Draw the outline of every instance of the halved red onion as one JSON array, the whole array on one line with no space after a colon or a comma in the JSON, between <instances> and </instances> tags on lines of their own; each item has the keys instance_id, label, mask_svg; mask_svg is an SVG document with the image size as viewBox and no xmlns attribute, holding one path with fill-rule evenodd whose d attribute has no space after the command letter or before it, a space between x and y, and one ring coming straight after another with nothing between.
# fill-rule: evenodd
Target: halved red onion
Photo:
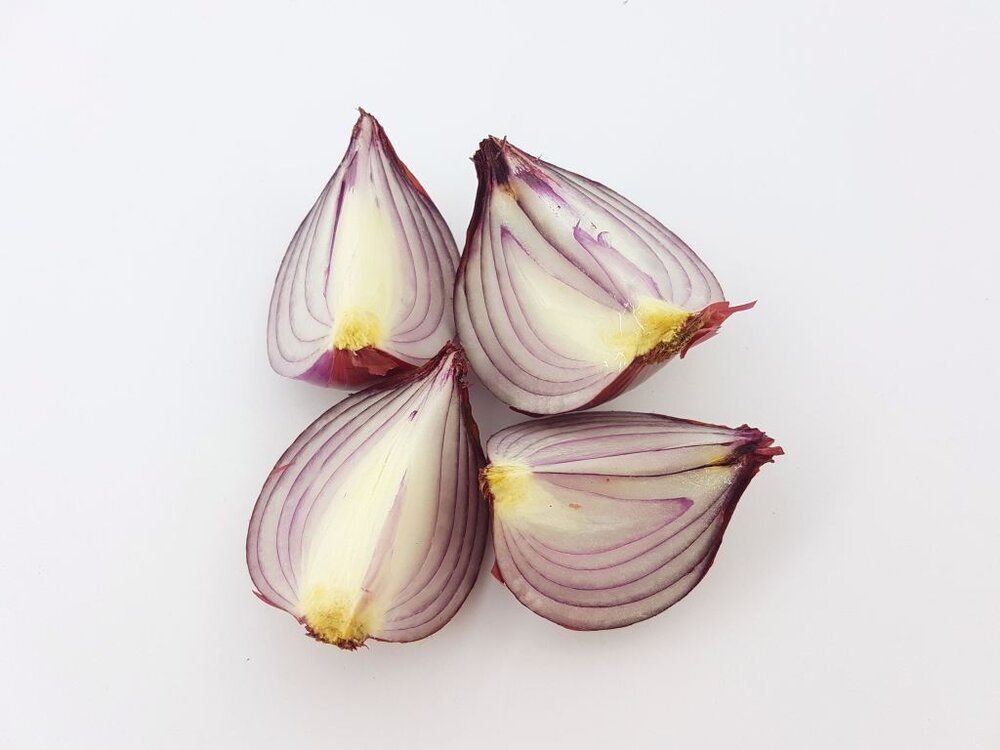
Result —
<instances>
[{"instance_id":1,"label":"halved red onion","mask_svg":"<svg viewBox=\"0 0 1000 750\"><path fill-rule=\"evenodd\" d=\"M295 616L316 639L352 650L369 639L398 642L416 641L437 631L454 616L473 586L484 554L489 512L478 491L478 473L483 462L478 432L469 408L464 354L450 343L435 358L418 369L344 399L306 429L280 459L266 481L252 515L247 540L247 563L259 598Z\"/></svg>"},{"instance_id":2,"label":"halved red onion","mask_svg":"<svg viewBox=\"0 0 1000 750\"><path fill-rule=\"evenodd\" d=\"M677 602L695 587L711 566L737 501L760 466L784 452L760 431L746 426L734 429L651 414L608 412L549 417L503 429L487 441L488 466L481 473L481 484L493 507L494 573L524 605L551 621L578 631L621 627L649 618Z\"/></svg>"},{"instance_id":3,"label":"halved red onion","mask_svg":"<svg viewBox=\"0 0 1000 750\"><path fill-rule=\"evenodd\" d=\"M480 183L456 283L455 304L457 329L475 372L496 396L519 411L531 414L552 414L587 408L607 401L649 376L657 367L714 334L729 315L750 305L730 307L715 276L682 240L634 204L600 184L529 155L504 140L485 139L473 158Z\"/></svg>"},{"instance_id":4,"label":"halved red onion","mask_svg":"<svg viewBox=\"0 0 1000 750\"><path fill-rule=\"evenodd\" d=\"M295 234L279 269L272 297L268 325L268 351L271 365L279 374L326 386L350 388L366 385L390 373L409 370L430 359L454 334L452 286L458 255L454 239L428 194L399 158L377 120L362 110L343 160Z\"/></svg>"}]
</instances>

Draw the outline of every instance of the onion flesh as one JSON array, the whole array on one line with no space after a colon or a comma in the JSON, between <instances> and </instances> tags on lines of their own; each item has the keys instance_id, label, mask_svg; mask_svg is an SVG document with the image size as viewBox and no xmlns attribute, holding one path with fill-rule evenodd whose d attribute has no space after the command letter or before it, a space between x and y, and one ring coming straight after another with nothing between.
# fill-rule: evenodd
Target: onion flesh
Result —
<instances>
[{"instance_id":1,"label":"onion flesh","mask_svg":"<svg viewBox=\"0 0 1000 750\"><path fill-rule=\"evenodd\" d=\"M479 180L478 193L455 286L455 314L458 331L475 372L496 396L519 411L531 414L554 414L597 406L640 382L666 361L713 335L729 315L748 306L730 307L714 274L682 240L648 214L605 186L529 155L504 140L488 138L473 157Z\"/></svg>"},{"instance_id":2,"label":"onion flesh","mask_svg":"<svg viewBox=\"0 0 1000 750\"><path fill-rule=\"evenodd\" d=\"M710 568L738 499L761 465L783 453L766 434L746 426L734 429L650 414L605 412L549 417L503 429L487 441L488 464L481 474L481 484L492 505L496 575L528 609L571 630L596 630L622 627L654 616L689 593Z\"/></svg>"},{"instance_id":3,"label":"onion flesh","mask_svg":"<svg viewBox=\"0 0 1000 750\"><path fill-rule=\"evenodd\" d=\"M268 327L268 354L273 369L282 375L322 385L351 389L369 384L387 375L412 369L430 359L454 334L452 286L458 255L454 239L423 187L401 161L376 119L362 110L343 160L294 235L280 267L271 300Z\"/></svg>"},{"instance_id":4,"label":"onion flesh","mask_svg":"<svg viewBox=\"0 0 1000 750\"><path fill-rule=\"evenodd\" d=\"M344 399L309 426L287 450L268 477L254 509L247 538L247 563L259 598L295 616L316 639L353 650L369 639L399 642L415 641L437 631L457 612L475 582L484 552L489 513L478 492L478 474L483 462L478 432L469 410L464 357L460 349L449 343L437 357L418 369Z\"/></svg>"}]
</instances>

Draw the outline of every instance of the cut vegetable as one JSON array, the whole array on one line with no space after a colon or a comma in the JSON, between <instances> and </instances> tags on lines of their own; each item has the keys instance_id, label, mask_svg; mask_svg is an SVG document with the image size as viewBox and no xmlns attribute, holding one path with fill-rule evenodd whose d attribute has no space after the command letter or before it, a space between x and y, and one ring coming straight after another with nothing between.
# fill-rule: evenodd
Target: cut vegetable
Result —
<instances>
[{"instance_id":1,"label":"cut vegetable","mask_svg":"<svg viewBox=\"0 0 1000 750\"><path fill-rule=\"evenodd\" d=\"M520 424L500 431L487 442L488 465L481 474L481 484L493 508L493 535L496 558L495 574L525 606L548 619L573 630L598 630L625 626L648 618L671 606L692 590L710 568L738 499L761 465L784 453L764 433L746 426L734 429L650 414L605 412L557 416Z\"/></svg>"},{"instance_id":2,"label":"cut vegetable","mask_svg":"<svg viewBox=\"0 0 1000 750\"><path fill-rule=\"evenodd\" d=\"M714 275L684 242L637 206L600 184L533 157L504 141L488 138L473 157L480 184L455 287L455 307L458 332L474 370L496 396L519 411L531 414L552 414L588 408L604 402L648 377L658 366L714 334L728 316L751 305L730 307Z\"/></svg>"},{"instance_id":3,"label":"cut vegetable","mask_svg":"<svg viewBox=\"0 0 1000 750\"><path fill-rule=\"evenodd\" d=\"M436 358L418 369L344 399L307 428L280 459L265 483L252 515L247 541L248 568L260 599L295 616L316 639L353 650L369 639L399 642L418 640L435 632L451 619L473 586L483 557L489 514L478 493L477 478L483 461L478 432L470 413L465 378L466 363L460 349L449 343Z\"/></svg>"},{"instance_id":4,"label":"cut vegetable","mask_svg":"<svg viewBox=\"0 0 1000 750\"><path fill-rule=\"evenodd\" d=\"M272 296L268 326L268 351L271 365L279 374L326 386L350 388L366 385L388 374L409 370L430 359L454 334L452 286L458 255L454 239L427 193L398 157L377 120L362 110L343 160L295 234L280 267Z\"/></svg>"}]
</instances>

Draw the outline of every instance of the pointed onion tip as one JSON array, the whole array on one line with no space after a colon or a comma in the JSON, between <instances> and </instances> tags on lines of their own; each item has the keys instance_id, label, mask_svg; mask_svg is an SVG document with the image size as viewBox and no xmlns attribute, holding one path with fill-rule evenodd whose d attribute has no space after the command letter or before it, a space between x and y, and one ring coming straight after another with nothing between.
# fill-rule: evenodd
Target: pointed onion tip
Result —
<instances>
[{"instance_id":1,"label":"pointed onion tip","mask_svg":"<svg viewBox=\"0 0 1000 750\"><path fill-rule=\"evenodd\" d=\"M462 382L463 386L467 384L465 379L468 371L468 364L465 351L459 342L452 340L448 340L437 353L421 366L409 372L401 374L398 379L392 379L385 383L385 387L396 387L404 382L420 379L433 370L441 370L452 374Z\"/></svg>"},{"instance_id":2,"label":"pointed onion tip","mask_svg":"<svg viewBox=\"0 0 1000 750\"><path fill-rule=\"evenodd\" d=\"M371 114L360 107L358 109L359 115L351 131L348 151L389 146L391 149L391 144L379 121Z\"/></svg>"},{"instance_id":3,"label":"pointed onion tip","mask_svg":"<svg viewBox=\"0 0 1000 750\"><path fill-rule=\"evenodd\" d=\"M380 124L376 118L361 107L358 107L359 114L352 131L352 138L356 138L362 131L367 131L372 133L379 132L383 132Z\"/></svg>"},{"instance_id":4,"label":"pointed onion tip","mask_svg":"<svg viewBox=\"0 0 1000 750\"><path fill-rule=\"evenodd\" d=\"M758 468L764 464L773 462L776 457L786 454L782 447L774 445L774 440L762 431L744 424L737 428L737 434L746 442L738 451L738 455L749 455Z\"/></svg>"},{"instance_id":5,"label":"pointed onion tip","mask_svg":"<svg viewBox=\"0 0 1000 750\"><path fill-rule=\"evenodd\" d=\"M755 308L756 300L746 303L734 306L727 301L716 302L709 305L697 314L698 325L691 338L687 340L680 350L680 358L684 357L692 347L713 337L718 333L723 323L733 314Z\"/></svg>"},{"instance_id":6,"label":"pointed onion tip","mask_svg":"<svg viewBox=\"0 0 1000 750\"><path fill-rule=\"evenodd\" d=\"M504 153L505 149L508 145L506 138L501 140L493 136L489 136L480 142L479 148L472 157L478 175L481 181L486 181L495 185L503 185L508 182L509 168Z\"/></svg>"}]
</instances>

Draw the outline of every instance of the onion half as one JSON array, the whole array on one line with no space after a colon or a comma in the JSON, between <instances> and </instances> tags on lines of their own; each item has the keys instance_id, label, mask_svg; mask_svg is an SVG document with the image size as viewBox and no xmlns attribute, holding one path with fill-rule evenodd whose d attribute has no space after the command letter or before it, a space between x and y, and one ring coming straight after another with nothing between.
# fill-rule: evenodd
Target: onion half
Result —
<instances>
[{"instance_id":1,"label":"onion half","mask_svg":"<svg viewBox=\"0 0 1000 750\"><path fill-rule=\"evenodd\" d=\"M652 617L678 601L694 588L711 566L736 503L760 466L783 453L764 432L745 426L734 429L651 414L608 412L551 417L503 429L487 441L488 466L481 473L481 485L493 508L494 573L524 605L545 618L574 630L597 630L621 627Z\"/></svg>"},{"instance_id":2,"label":"onion half","mask_svg":"<svg viewBox=\"0 0 1000 750\"><path fill-rule=\"evenodd\" d=\"M465 359L459 348L449 343L436 358L418 369L344 399L306 429L280 459L266 481L252 514L247 540L247 563L258 597L296 617L316 639L354 650L368 639L399 642L415 641L437 631L454 616L473 586L483 557L488 525L488 511L478 492L477 477L483 461L478 432L469 408Z\"/></svg>"},{"instance_id":3,"label":"onion half","mask_svg":"<svg viewBox=\"0 0 1000 750\"><path fill-rule=\"evenodd\" d=\"M603 403L646 378L663 363L713 335L729 315L752 305L730 307L715 276L682 240L644 211L605 186L529 155L504 140L485 139L473 158L480 183L455 286L455 316L459 334L475 372L496 396L519 411L537 415L585 409Z\"/></svg>"},{"instance_id":4,"label":"onion half","mask_svg":"<svg viewBox=\"0 0 1000 750\"><path fill-rule=\"evenodd\" d=\"M343 160L294 235L277 275L268 320L268 353L272 367L279 374L325 386L356 388L395 372L410 370L428 360L453 336L452 283L458 259L456 243L429 195L398 157L377 119L362 110Z\"/></svg>"}]
</instances>

